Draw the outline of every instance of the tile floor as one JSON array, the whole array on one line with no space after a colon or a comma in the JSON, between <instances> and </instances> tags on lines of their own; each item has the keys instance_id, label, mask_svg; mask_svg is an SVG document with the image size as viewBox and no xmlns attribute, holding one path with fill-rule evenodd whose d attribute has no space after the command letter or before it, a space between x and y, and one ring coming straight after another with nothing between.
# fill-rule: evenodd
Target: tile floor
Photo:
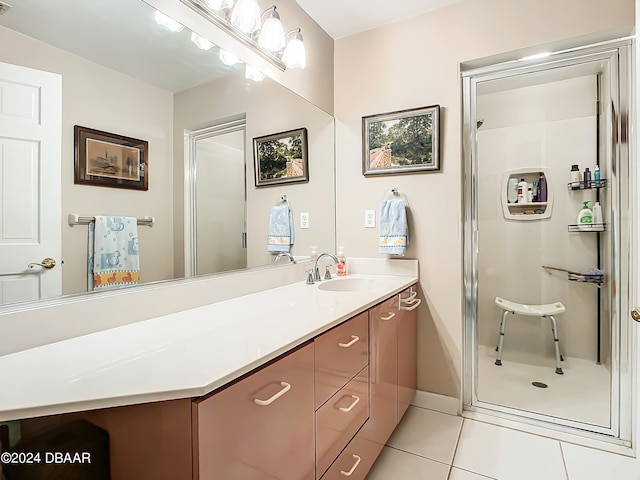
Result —
<instances>
[{"instance_id":1,"label":"tile floor","mask_svg":"<svg viewBox=\"0 0 640 480\"><path fill-rule=\"evenodd\" d=\"M628 457L563 442L473 420L411 406L369 473L366 480L640 480L640 461Z\"/></svg>"}]
</instances>

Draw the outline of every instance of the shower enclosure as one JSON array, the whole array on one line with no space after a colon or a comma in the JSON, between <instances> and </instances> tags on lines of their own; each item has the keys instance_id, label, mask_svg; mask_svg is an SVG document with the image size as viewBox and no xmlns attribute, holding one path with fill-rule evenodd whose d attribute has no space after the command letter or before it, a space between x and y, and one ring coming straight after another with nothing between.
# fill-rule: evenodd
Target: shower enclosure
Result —
<instances>
[{"instance_id":1,"label":"shower enclosure","mask_svg":"<svg viewBox=\"0 0 640 480\"><path fill-rule=\"evenodd\" d=\"M561 52L536 60L530 58L462 72L464 116L464 191L465 367L464 398L465 410L611 440L626 445L630 441L631 411L630 346L624 294L628 281L629 235L628 227L629 189L628 111L630 99L630 44L626 40ZM603 218L592 224L579 224L578 215L585 205L591 209L600 204ZM571 181L570 170L580 169L579 181ZM592 178L597 165L600 177ZM534 305L548 305L538 312Z\"/></svg>"}]
</instances>

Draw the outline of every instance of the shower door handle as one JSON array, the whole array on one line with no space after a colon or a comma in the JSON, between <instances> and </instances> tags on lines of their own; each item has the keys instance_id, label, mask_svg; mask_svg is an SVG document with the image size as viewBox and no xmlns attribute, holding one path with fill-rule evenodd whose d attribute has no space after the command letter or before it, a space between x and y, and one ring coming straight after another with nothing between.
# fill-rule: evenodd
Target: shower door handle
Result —
<instances>
[{"instance_id":1,"label":"shower door handle","mask_svg":"<svg viewBox=\"0 0 640 480\"><path fill-rule=\"evenodd\" d=\"M640 322L640 307L633 307L631 310L631 316L636 322Z\"/></svg>"}]
</instances>

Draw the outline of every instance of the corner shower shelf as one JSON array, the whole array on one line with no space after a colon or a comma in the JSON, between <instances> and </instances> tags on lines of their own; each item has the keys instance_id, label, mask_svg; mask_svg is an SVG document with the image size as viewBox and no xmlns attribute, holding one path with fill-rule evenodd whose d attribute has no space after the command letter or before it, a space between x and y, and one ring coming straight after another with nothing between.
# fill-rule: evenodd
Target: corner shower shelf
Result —
<instances>
[{"instance_id":1,"label":"corner shower shelf","mask_svg":"<svg viewBox=\"0 0 640 480\"><path fill-rule=\"evenodd\" d=\"M592 223L590 224L574 224L568 225L568 232L602 232L606 230L606 224L602 223Z\"/></svg>"},{"instance_id":2,"label":"corner shower shelf","mask_svg":"<svg viewBox=\"0 0 640 480\"><path fill-rule=\"evenodd\" d=\"M597 181L593 180L590 180L587 185L584 181L579 181L579 187L575 188L572 186L572 182L567 184L567 188L569 191L576 190L584 190L604 188L607 187L607 179L601 179ZM595 184L599 181L599 185Z\"/></svg>"}]
</instances>

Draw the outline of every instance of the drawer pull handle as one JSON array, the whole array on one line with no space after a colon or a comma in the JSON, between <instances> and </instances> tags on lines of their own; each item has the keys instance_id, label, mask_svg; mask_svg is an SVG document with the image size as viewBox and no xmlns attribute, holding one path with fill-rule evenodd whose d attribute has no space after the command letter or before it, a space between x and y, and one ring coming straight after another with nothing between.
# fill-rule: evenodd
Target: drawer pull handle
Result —
<instances>
[{"instance_id":1,"label":"drawer pull handle","mask_svg":"<svg viewBox=\"0 0 640 480\"><path fill-rule=\"evenodd\" d=\"M408 297L404 298L400 297L401 304L402 303L412 303L412 302L415 298L417 295L417 290L416 292L412 292Z\"/></svg>"},{"instance_id":2,"label":"drawer pull handle","mask_svg":"<svg viewBox=\"0 0 640 480\"><path fill-rule=\"evenodd\" d=\"M353 345L361 339L359 337L355 335L351 335L352 340L350 342L346 343L338 343L338 346L342 348L348 348Z\"/></svg>"},{"instance_id":3,"label":"drawer pull handle","mask_svg":"<svg viewBox=\"0 0 640 480\"><path fill-rule=\"evenodd\" d=\"M284 388L278 392L268 399L266 400L254 399L254 403L260 406L265 406L269 405L289 391L291 388L291 384L284 382L280 382L280 385Z\"/></svg>"},{"instance_id":4,"label":"drawer pull handle","mask_svg":"<svg viewBox=\"0 0 640 480\"><path fill-rule=\"evenodd\" d=\"M355 460L355 464L352 467L348 472L342 471L343 470L340 471L341 475L348 477L352 475L358 466L361 461L361 457L357 456L359 455L352 454L352 456Z\"/></svg>"},{"instance_id":5,"label":"drawer pull handle","mask_svg":"<svg viewBox=\"0 0 640 480\"><path fill-rule=\"evenodd\" d=\"M418 299L413 302L412 301L412 305L407 307L405 306L400 306L399 309L402 310L407 311L411 311L417 308L421 303L421 299Z\"/></svg>"},{"instance_id":6,"label":"drawer pull handle","mask_svg":"<svg viewBox=\"0 0 640 480\"><path fill-rule=\"evenodd\" d=\"M381 315L381 320L386 321L391 320L394 316L395 318L395 313L391 312L390 311L387 317L382 317Z\"/></svg>"},{"instance_id":7,"label":"drawer pull handle","mask_svg":"<svg viewBox=\"0 0 640 480\"><path fill-rule=\"evenodd\" d=\"M339 410L345 413L347 413L349 412L359 403L360 399L359 397L355 395L351 395L351 396L354 400L352 404L348 407L340 407Z\"/></svg>"}]
</instances>

